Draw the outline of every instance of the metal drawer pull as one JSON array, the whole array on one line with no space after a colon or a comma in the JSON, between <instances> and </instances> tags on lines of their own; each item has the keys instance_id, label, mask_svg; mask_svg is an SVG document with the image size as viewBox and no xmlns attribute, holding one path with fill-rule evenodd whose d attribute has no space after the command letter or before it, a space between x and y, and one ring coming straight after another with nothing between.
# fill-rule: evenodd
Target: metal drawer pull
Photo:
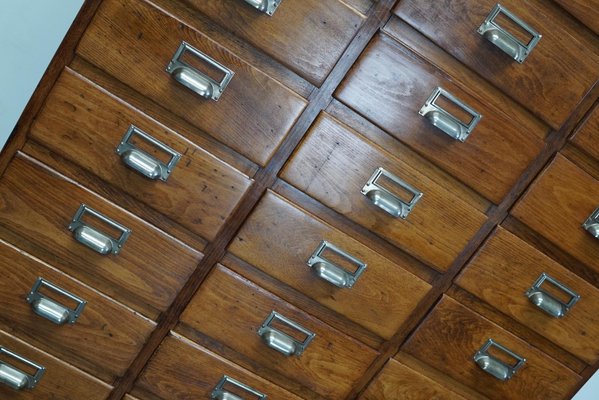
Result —
<instances>
[{"instance_id":1,"label":"metal drawer pull","mask_svg":"<svg viewBox=\"0 0 599 400\"><path fill-rule=\"evenodd\" d=\"M181 158L180 154L135 126L131 125L120 142L116 149L116 153L120 156L122 161L129 167L146 177L153 180L159 179L165 182L175 166ZM135 136L138 136L160 150L170 155L170 160L166 164L137 147L129 141Z\"/></svg>"},{"instance_id":2,"label":"metal drawer pull","mask_svg":"<svg viewBox=\"0 0 599 400\"><path fill-rule=\"evenodd\" d=\"M236 394L229 392L225 389L225 385L229 384L235 387L251 394L258 399L263 400L267 399L267 395L263 394L247 385L234 379L233 379L226 375L224 375L211 394L211 399L220 400L244 400L244 398Z\"/></svg>"},{"instance_id":3,"label":"metal drawer pull","mask_svg":"<svg viewBox=\"0 0 599 400\"><path fill-rule=\"evenodd\" d=\"M102 255L112 254L117 255L120 251L125 242L131 233L131 230L118 223L83 204L79 208L72 220L69 226L69 230L73 232L75 239L86 246ZM95 228L88 225L81 220L87 213L94 217L113 228L118 229L121 233L119 238L115 239Z\"/></svg>"},{"instance_id":4,"label":"metal drawer pull","mask_svg":"<svg viewBox=\"0 0 599 400\"><path fill-rule=\"evenodd\" d=\"M562 318L580 298L580 295L545 273L542 273L530 289L525 292L525 294L533 304L550 315L556 318ZM545 281L550 283L565 293L570 297L568 301L564 302L548 292L541 287Z\"/></svg>"},{"instance_id":5,"label":"metal drawer pull","mask_svg":"<svg viewBox=\"0 0 599 400\"><path fill-rule=\"evenodd\" d=\"M292 356L290 355L300 356L315 336L315 334L291 320L276 312L272 311L258 330L258 334L266 345L273 349L278 351L286 356ZM298 331L307 337L302 341L298 340L279 330L270 325L274 322L280 322Z\"/></svg>"},{"instance_id":6,"label":"metal drawer pull","mask_svg":"<svg viewBox=\"0 0 599 400\"><path fill-rule=\"evenodd\" d=\"M326 241L322 241L318 247L307 261L307 265L315 271L320 278L340 288L351 288L366 268L366 264L334 245ZM322 254L327 249L342 257L351 263L357 266L354 272L348 271L325 258Z\"/></svg>"},{"instance_id":7,"label":"metal drawer pull","mask_svg":"<svg viewBox=\"0 0 599 400\"><path fill-rule=\"evenodd\" d=\"M399 217L405 220L415 205L424 194L420 191L379 166L375 171L371 177L364 186L361 191L371 202L394 217ZM403 200L377 183L377 181L382 175L396 184L402 189L412 195L409 200Z\"/></svg>"},{"instance_id":8,"label":"metal drawer pull","mask_svg":"<svg viewBox=\"0 0 599 400\"><path fill-rule=\"evenodd\" d=\"M454 139L464 142L472 132L482 117L482 115L441 87L437 87L426 101L422 108L419 110L419 114L425 117L433 125ZM472 117L469 123L465 123L451 114L435 103L441 95L468 113Z\"/></svg>"},{"instance_id":9,"label":"metal drawer pull","mask_svg":"<svg viewBox=\"0 0 599 400\"><path fill-rule=\"evenodd\" d=\"M245 0L246 2L254 7L260 11L270 16L272 16L276 10L279 6L282 0Z\"/></svg>"},{"instance_id":10,"label":"metal drawer pull","mask_svg":"<svg viewBox=\"0 0 599 400\"><path fill-rule=\"evenodd\" d=\"M37 385L44 375L45 368L5 348L0 346L0 354L3 354L13 358L23 364L36 370L35 375L30 375L7 363L7 362L0 360L0 382L11 388L16 390L33 389Z\"/></svg>"},{"instance_id":11,"label":"metal drawer pull","mask_svg":"<svg viewBox=\"0 0 599 400\"><path fill-rule=\"evenodd\" d=\"M207 55L194 48L187 43L183 41L165 70L179 83L206 99L218 100L234 75L234 72ZM181 60L186 52L190 53L213 68L216 69L224 75L220 82L217 81Z\"/></svg>"},{"instance_id":12,"label":"metal drawer pull","mask_svg":"<svg viewBox=\"0 0 599 400\"><path fill-rule=\"evenodd\" d=\"M598 239L599 239L599 208L597 208L588 218L583 224L582 227L586 230L594 237Z\"/></svg>"},{"instance_id":13,"label":"metal drawer pull","mask_svg":"<svg viewBox=\"0 0 599 400\"><path fill-rule=\"evenodd\" d=\"M35 313L42 317L47 319L56 324L61 325L67 323L74 324L87 304L86 301L74 295L46 280L40 277L38 277L27 297L27 301L32 307ZM67 298L78 305L74 308L70 308L44 295L38 291L43 288L47 288Z\"/></svg>"},{"instance_id":14,"label":"metal drawer pull","mask_svg":"<svg viewBox=\"0 0 599 400\"><path fill-rule=\"evenodd\" d=\"M497 3L480 27L478 28L478 32L488 40L507 54L519 63L523 63L532 50L543 36L531 27L504 7ZM532 37L528 43L524 43L513 35L497 24L495 20L499 14L503 14L517 25L528 33Z\"/></svg>"},{"instance_id":15,"label":"metal drawer pull","mask_svg":"<svg viewBox=\"0 0 599 400\"><path fill-rule=\"evenodd\" d=\"M526 360L512 351L491 339L489 339L474 355L473 359L480 368L487 373L502 381L507 381L523 366ZM516 360L515 365L510 365L489 354L488 350L492 347L497 348Z\"/></svg>"}]
</instances>

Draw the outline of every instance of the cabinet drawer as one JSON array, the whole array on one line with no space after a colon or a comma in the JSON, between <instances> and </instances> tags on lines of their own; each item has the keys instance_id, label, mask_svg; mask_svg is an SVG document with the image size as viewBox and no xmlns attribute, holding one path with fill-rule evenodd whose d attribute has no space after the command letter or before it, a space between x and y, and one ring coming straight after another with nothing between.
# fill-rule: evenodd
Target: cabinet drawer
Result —
<instances>
[{"instance_id":1,"label":"cabinet drawer","mask_svg":"<svg viewBox=\"0 0 599 400\"><path fill-rule=\"evenodd\" d=\"M522 199L518 202L511 213L521 221L552 242L558 247L592 268L595 272L599 272L599 241L581 226L599 205L599 182L589 175L559 153L548 168L544 171Z\"/></svg>"},{"instance_id":2,"label":"cabinet drawer","mask_svg":"<svg viewBox=\"0 0 599 400\"><path fill-rule=\"evenodd\" d=\"M108 0L103 2L77 48L78 54L139 92L257 163L264 165L269 159L306 105L306 101L272 78L248 64L215 42L203 33L187 26L144 1ZM206 99L180 84L165 70L183 41L232 71L234 75L218 101ZM193 54L186 53L182 59L191 66L180 79L189 79L196 82L199 74L208 75L219 81L225 75L221 70L217 73L205 62Z\"/></svg>"},{"instance_id":3,"label":"cabinet drawer","mask_svg":"<svg viewBox=\"0 0 599 400\"><path fill-rule=\"evenodd\" d=\"M491 398L512 399L564 399L578 383L581 378L566 367L515 336L451 299L446 296L442 299L404 346L404 350L426 363ZM503 381L482 370L474 360L475 355L490 338L526 360L523 366L515 372L510 380ZM488 351L491 359L490 368L498 359L503 363L516 363L516 359L497 348L493 347Z\"/></svg>"},{"instance_id":4,"label":"cabinet drawer","mask_svg":"<svg viewBox=\"0 0 599 400\"><path fill-rule=\"evenodd\" d=\"M509 232L500 228L468 265L456 282L461 287L569 351L589 364L594 364L599 358L599 290L583 280ZM538 288L534 285L544 272L549 276ZM536 306L532 301L540 301L548 307L546 311ZM580 300L567 307L576 295L580 296ZM568 288L560 290L552 280ZM525 293L534 287L529 294Z\"/></svg>"},{"instance_id":5,"label":"cabinet drawer","mask_svg":"<svg viewBox=\"0 0 599 400\"><path fill-rule=\"evenodd\" d=\"M402 154L391 155L381 148L363 138L327 114L322 114L317 120L301 146L283 172L281 177L326 205L377 234L440 271L445 271L484 222L486 217L468 204L436 182L419 172L420 165L408 165L402 161ZM361 191L377 169L381 167L424 194L405 219L396 217L373 204ZM379 185L384 185L386 189L369 191L376 202L378 194L383 191L398 191L392 197L402 198L404 203L415 197L414 192L410 194L398 184L379 178Z\"/></svg>"},{"instance_id":6,"label":"cabinet drawer","mask_svg":"<svg viewBox=\"0 0 599 400\"><path fill-rule=\"evenodd\" d=\"M91 82L67 69L60 77L31 130L31 137L51 150L91 171L107 182L176 221L193 232L209 240L213 239L250 185L250 180L236 170L162 125L136 111ZM154 182L138 171L155 173L156 168L148 168L144 159L139 160L139 153L152 156L151 162L159 161L165 169L177 153L181 158L162 182L157 175ZM142 132L134 133L127 142L133 146L133 156L127 144L119 145L132 124ZM166 150L151 142L152 138L171 149ZM130 162L137 171L126 167L124 160L134 159ZM117 146L124 150L120 156L116 153ZM144 133L151 138L143 138Z\"/></svg>"},{"instance_id":7,"label":"cabinet drawer","mask_svg":"<svg viewBox=\"0 0 599 400\"><path fill-rule=\"evenodd\" d=\"M112 388L108 385L60 360L47 354L12 336L7 333L0 331L0 346L32 362L45 369L44 374L35 388L16 390L0 382L0 397L4 399L27 400L53 399L70 400L101 400L107 398ZM0 360L23 373L33 374L35 368L19 362L12 356L0 353Z\"/></svg>"},{"instance_id":8,"label":"cabinet drawer","mask_svg":"<svg viewBox=\"0 0 599 400\"><path fill-rule=\"evenodd\" d=\"M235 255L311 298L345 316L360 325L387 339L395 333L430 289L430 285L338 230L315 218L272 192L268 192L234 240L229 249ZM332 263L321 275L333 278L339 276L338 267L348 272L337 284L347 285L359 268L355 259L367 265L351 287L338 287L318 276L316 264L311 268L306 264L313 254ZM320 255L316 254L324 240L334 248L327 247Z\"/></svg>"},{"instance_id":9,"label":"cabinet drawer","mask_svg":"<svg viewBox=\"0 0 599 400\"><path fill-rule=\"evenodd\" d=\"M591 113L582 126L571 140L583 150L594 157L599 161L599 146L597 146L599 139L599 103L597 103Z\"/></svg>"},{"instance_id":10,"label":"cabinet drawer","mask_svg":"<svg viewBox=\"0 0 599 400\"><path fill-rule=\"evenodd\" d=\"M553 0L556 2L591 29L597 34L599 34L599 1L595 0Z\"/></svg>"},{"instance_id":11,"label":"cabinet drawer","mask_svg":"<svg viewBox=\"0 0 599 400\"><path fill-rule=\"evenodd\" d=\"M274 14L270 17L254 8L243 0L228 1L216 0L188 0L186 2L206 15L227 30L232 32L268 54L314 84L320 86L333 67L366 18L340 0L322 0L282 1Z\"/></svg>"},{"instance_id":12,"label":"cabinet drawer","mask_svg":"<svg viewBox=\"0 0 599 400\"><path fill-rule=\"evenodd\" d=\"M62 273L22 252L7 243L0 241L0 272L3 278L0 282L0 323L14 334L45 351L49 352L100 378L110 382L123 374L146 340L154 326L154 324L93 290L73 280ZM71 310L70 315L75 314L80 300L86 302L82 312L72 325L67 322L60 324L37 314L34 308L34 302L30 304L27 297L39 277L48 282L35 291L60 307L51 315L63 317L66 308ZM37 310L46 310L50 307L48 302L44 300L37 306ZM80 299L76 300L60 293L61 289Z\"/></svg>"},{"instance_id":13,"label":"cabinet drawer","mask_svg":"<svg viewBox=\"0 0 599 400\"><path fill-rule=\"evenodd\" d=\"M52 171L22 153L18 153L0 180L0 223L2 236L18 235L19 245L34 255L105 293L153 318L168 307L201 258L201 254L166 235L143 221ZM119 254L100 254L77 240L69 229L70 223L82 204L131 230L131 234L123 244ZM81 220L93 230L117 239L123 233L101 221L101 217L86 213ZM97 236L85 228L78 232L92 243Z\"/></svg>"},{"instance_id":14,"label":"cabinet drawer","mask_svg":"<svg viewBox=\"0 0 599 400\"><path fill-rule=\"evenodd\" d=\"M599 77L599 45L594 35L587 31L581 30L578 24L553 3L542 0L532 0L525 2L514 0L503 0L500 4L542 36L523 63L519 63L476 31L498 3L494 0L455 0L448 2L421 0L400 1L394 12L447 51L535 113L555 129L559 128ZM521 42L528 43L532 36L502 13L494 21L501 28L507 31ZM517 48L514 43L504 41L506 47Z\"/></svg>"},{"instance_id":15,"label":"cabinet drawer","mask_svg":"<svg viewBox=\"0 0 599 400\"><path fill-rule=\"evenodd\" d=\"M142 399L208 399L217 385L225 375L267 396L268 399L298 399L300 398L261 378L200 346L174 334L165 339L149 362L136 382L134 389L132 393ZM234 384L227 383L224 389L248 398L256 398L245 391L239 390Z\"/></svg>"},{"instance_id":16,"label":"cabinet drawer","mask_svg":"<svg viewBox=\"0 0 599 400\"><path fill-rule=\"evenodd\" d=\"M429 64L385 34L379 34L368 46L336 93L336 97L456 177L495 203L501 202L523 172L543 147L542 132L532 133L493 106L493 94L486 92L472 80L470 87L454 83L455 79ZM421 109L433 94L439 93L437 87L448 93L440 94L425 116L419 115ZM434 123L442 127L453 135L471 133L463 143L433 125L433 118L441 118ZM450 114L440 114L432 108L436 105ZM448 96L454 96L461 105L448 100ZM483 117L471 129L478 114ZM462 121L459 129L456 124L456 118Z\"/></svg>"},{"instance_id":17,"label":"cabinet drawer","mask_svg":"<svg viewBox=\"0 0 599 400\"><path fill-rule=\"evenodd\" d=\"M335 330L227 269L218 265L201 287L181 317L182 329L190 331L190 335L206 336L243 355L245 359L249 359L253 368L266 378L299 394L315 392L326 398L342 399L351 391L354 382L360 379L377 354L375 351ZM263 338L271 335L266 331L261 338L258 332L273 310L305 329L303 333L299 327L291 328L290 323L284 323L275 318L270 325L278 332L291 336L304 343L309 341L310 332L316 335L306 346L304 352L299 355L294 354L287 357L269 346ZM271 336L276 341L278 333ZM296 351L302 346L295 345Z\"/></svg>"},{"instance_id":18,"label":"cabinet drawer","mask_svg":"<svg viewBox=\"0 0 599 400\"><path fill-rule=\"evenodd\" d=\"M442 386L438 383L424 376L401 363L391 358L382 370L369 385L367 389L359 399L364 400L398 399L407 400L417 400L421 399L434 400L464 400L464 397L457 394Z\"/></svg>"}]
</instances>

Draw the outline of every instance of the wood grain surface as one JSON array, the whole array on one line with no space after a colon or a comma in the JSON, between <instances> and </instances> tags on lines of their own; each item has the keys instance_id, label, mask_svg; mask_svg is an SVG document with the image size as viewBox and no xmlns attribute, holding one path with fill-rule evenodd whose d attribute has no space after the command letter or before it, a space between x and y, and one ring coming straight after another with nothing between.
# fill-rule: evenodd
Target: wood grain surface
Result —
<instances>
[{"instance_id":1,"label":"wood grain surface","mask_svg":"<svg viewBox=\"0 0 599 400\"><path fill-rule=\"evenodd\" d=\"M553 0L556 2L591 29L597 34L599 35L599 2L596 0Z\"/></svg>"},{"instance_id":2,"label":"wood grain surface","mask_svg":"<svg viewBox=\"0 0 599 400\"><path fill-rule=\"evenodd\" d=\"M575 144L584 151L599 160L599 146L596 145L599 140L599 103L597 103L582 126L577 131L571 140Z\"/></svg>"}]
</instances>

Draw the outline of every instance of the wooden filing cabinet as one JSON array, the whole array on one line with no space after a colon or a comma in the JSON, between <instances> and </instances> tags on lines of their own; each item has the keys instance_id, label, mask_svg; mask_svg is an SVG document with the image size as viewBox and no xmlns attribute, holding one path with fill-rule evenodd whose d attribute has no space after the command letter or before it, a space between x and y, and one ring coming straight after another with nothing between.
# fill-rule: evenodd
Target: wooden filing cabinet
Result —
<instances>
[{"instance_id":1,"label":"wooden filing cabinet","mask_svg":"<svg viewBox=\"0 0 599 400\"><path fill-rule=\"evenodd\" d=\"M0 157L0 327L0 389L3 398L83 398L143 400L207 398L218 399L567 399L598 369L597 310L599 303L598 239L599 173L598 119L599 37L581 2L536 1L497 3L483 0L435 2L413 0L88 0Z\"/></svg>"}]
</instances>

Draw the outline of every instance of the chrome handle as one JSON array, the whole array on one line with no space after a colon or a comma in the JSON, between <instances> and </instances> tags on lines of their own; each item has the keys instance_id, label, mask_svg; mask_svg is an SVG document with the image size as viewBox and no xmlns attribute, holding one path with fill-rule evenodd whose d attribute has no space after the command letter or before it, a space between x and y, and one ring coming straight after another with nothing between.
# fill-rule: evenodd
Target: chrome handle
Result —
<instances>
[{"instance_id":1,"label":"chrome handle","mask_svg":"<svg viewBox=\"0 0 599 400\"><path fill-rule=\"evenodd\" d=\"M32 389L37 385L44 375L45 368L5 348L0 346L0 354L6 355L35 370L36 372L32 375L26 373L2 360L0 360L0 382L15 390Z\"/></svg>"},{"instance_id":2,"label":"chrome handle","mask_svg":"<svg viewBox=\"0 0 599 400\"><path fill-rule=\"evenodd\" d=\"M526 360L512 351L491 339L489 339L474 355L473 359L480 368L487 373L502 381L507 381L523 366ZM511 365L489 354L489 350L493 347L496 348L505 353L516 360L515 364Z\"/></svg>"},{"instance_id":3,"label":"chrome handle","mask_svg":"<svg viewBox=\"0 0 599 400\"><path fill-rule=\"evenodd\" d=\"M169 147L133 125L131 125L120 142L116 149L116 153L120 156L122 161L129 167L146 177L153 180L159 179L163 181L167 180L175 165L177 164L181 157L179 153ZM160 150L170 155L169 163L164 163L134 145L129 141L136 136L141 138Z\"/></svg>"},{"instance_id":4,"label":"chrome handle","mask_svg":"<svg viewBox=\"0 0 599 400\"><path fill-rule=\"evenodd\" d=\"M191 46L187 42L182 42L172 59L165 70L179 83L206 99L218 100L234 75L234 72L215 60ZM201 72L182 60L183 57L187 52L204 62L210 67L215 69L222 73L223 77L220 82Z\"/></svg>"},{"instance_id":5,"label":"chrome handle","mask_svg":"<svg viewBox=\"0 0 599 400\"><path fill-rule=\"evenodd\" d=\"M599 208L597 208L588 218L583 224L582 227L594 237L598 239L599 239Z\"/></svg>"},{"instance_id":6,"label":"chrome handle","mask_svg":"<svg viewBox=\"0 0 599 400\"><path fill-rule=\"evenodd\" d=\"M354 257L343 250L326 241L322 241L318 247L307 261L307 265L315 271L320 278L340 288L351 288L367 267L365 263ZM357 267L353 273L333 263L322 255L327 250L329 250L345 259Z\"/></svg>"},{"instance_id":7,"label":"chrome handle","mask_svg":"<svg viewBox=\"0 0 599 400\"><path fill-rule=\"evenodd\" d=\"M245 0L246 2L254 7L260 11L270 16L272 16L276 10L279 6L282 0Z\"/></svg>"},{"instance_id":8,"label":"chrome handle","mask_svg":"<svg viewBox=\"0 0 599 400\"><path fill-rule=\"evenodd\" d=\"M480 34L519 63L523 63L532 50L543 36L527 24L504 7L497 3L485 20L478 29L479 34ZM532 37L528 43L524 43L516 37L497 24L495 20L500 14L504 15L529 34Z\"/></svg>"},{"instance_id":9,"label":"chrome handle","mask_svg":"<svg viewBox=\"0 0 599 400\"><path fill-rule=\"evenodd\" d=\"M87 302L46 280L40 277L38 277L26 299L29 304L31 304L33 311L40 316L47 319L56 324L61 325L67 323L74 324L84 309ZM39 292L45 288L51 290L77 304L76 308L70 308Z\"/></svg>"},{"instance_id":10,"label":"chrome handle","mask_svg":"<svg viewBox=\"0 0 599 400\"><path fill-rule=\"evenodd\" d=\"M433 125L454 139L464 142L472 132L482 117L482 115L450 93L443 88L437 87L429 97L423 106L419 111L419 114L425 117ZM465 111L471 116L471 120L467 123L462 121L444 109L439 105L434 103L442 96Z\"/></svg>"},{"instance_id":11,"label":"chrome handle","mask_svg":"<svg viewBox=\"0 0 599 400\"><path fill-rule=\"evenodd\" d=\"M249 386L234 379L226 375L224 375L220 381L216 386L211 394L211 399L218 400L245 400L238 395L233 393L226 390L226 386L233 386L244 391L249 393L254 396L258 399L262 400L267 399L267 395L264 394L254 389Z\"/></svg>"},{"instance_id":12,"label":"chrome handle","mask_svg":"<svg viewBox=\"0 0 599 400\"><path fill-rule=\"evenodd\" d=\"M371 177L364 186L361 191L371 202L394 217L399 217L405 220L415 205L423 195L423 193L391 173L380 167L375 170ZM411 198L407 200L402 199L377 183L378 179L382 176L396 184L404 191L410 194Z\"/></svg>"},{"instance_id":13,"label":"chrome handle","mask_svg":"<svg viewBox=\"0 0 599 400\"><path fill-rule=\"evenodd\" d=\"M79 208L72 220L69 229L73 234L76 240L86 246L102 255L113 254L118 254L127 239L131 233L131 230L118 223L83 204ZM87 214L88 214L98 219L105 224L120 231L121 233L118 239L113 238L97 229L83 222L82 219Z\"/></svg>"},{"instance_id":14,"label":"chrome handle","mask_svg":"<svg viewBox=\"0 0 599 400\"><path fill-rule=\"evenodd\" d=\"M534 283L530 289L525 292L525 294L533 304L548 314L556 318L562 318L580 298L580 295L550 276L543 272L538 279ZM546 282L548 282L567 294L569 296L569 300L565 302L559 299L541 287Z\"/></svg>"},{"instance_id":15,"label":"chrome handle","mask_svg":"<svg viewBox=\"0 0 599 400\"><path fill-rule=\"evenodd\" d=\"M276 312L272 311L258 330L258 334L266 345L273 349L278 351L286 356L296 355L297 356L301 355L315 336L315 334L291 320ZM299 340L273 327L272 323L282 323L306 336L303 340Z\"/></svg>"}]
</instances>

